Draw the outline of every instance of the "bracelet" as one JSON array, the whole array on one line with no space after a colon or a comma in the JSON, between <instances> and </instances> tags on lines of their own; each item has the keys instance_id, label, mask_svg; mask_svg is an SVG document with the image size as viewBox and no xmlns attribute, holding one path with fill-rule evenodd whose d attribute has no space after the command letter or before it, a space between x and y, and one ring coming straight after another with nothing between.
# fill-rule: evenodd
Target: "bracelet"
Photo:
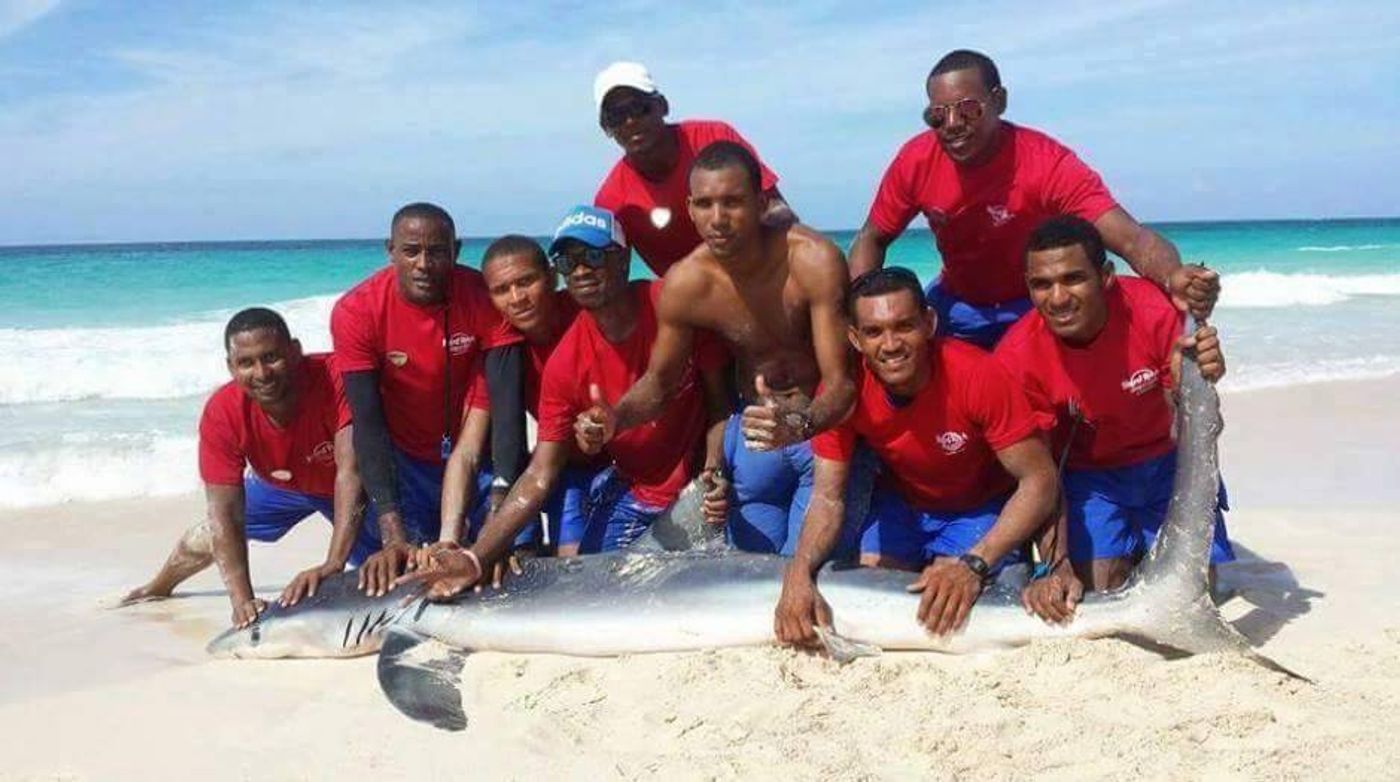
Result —
<instances>
[{"instance_id":1,"label":"bracelet","mask_svg":"<svg viewBox=\"0 0 1400 782\"><path fill-rule=\"evenodd\" d=\"M479 577L485 573L478 555L470 548L463 549L464 554L475 566L478 571Z\"/></svg>"}]
</instances>

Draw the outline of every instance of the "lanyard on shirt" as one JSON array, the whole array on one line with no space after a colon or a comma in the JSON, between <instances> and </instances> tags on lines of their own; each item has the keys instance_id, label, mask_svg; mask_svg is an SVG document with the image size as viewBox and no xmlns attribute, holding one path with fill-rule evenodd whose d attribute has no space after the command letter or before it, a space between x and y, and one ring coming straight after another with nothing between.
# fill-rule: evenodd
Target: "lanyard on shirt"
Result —
<instances>
[{"instance_id":1,"label":"lanyard on shirt","mask_svg":"<svg viewBox=\"0 0 1400 782\"><path fill-rule=\"evenodd\" d=\"M449 459L452 449L451 426L452 421L451 410L452 381L451 376L451 358L450 305L451 275L450 273L444 302L443 319L444 381L443 432L441 443L441 456L444 461Z\"/></svg>"}]
</instances>

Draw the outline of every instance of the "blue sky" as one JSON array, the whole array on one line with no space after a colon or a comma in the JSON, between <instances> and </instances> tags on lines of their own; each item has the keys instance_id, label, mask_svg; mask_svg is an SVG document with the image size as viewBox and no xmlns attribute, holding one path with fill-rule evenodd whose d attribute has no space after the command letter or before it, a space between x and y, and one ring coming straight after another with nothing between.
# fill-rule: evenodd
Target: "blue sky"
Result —
<instances>
[{"instance_id":1,"label":"blue sky","mask_svg":"<svg viewBox=\"0 0 1400 782\"><path fill-rule=\"evenodd\" d=\"M1227 3L815 2L777 4L734 2L489 3L131 3L94 0L0 0L0 243L378 236L394 207L409 200L432 199L450 208L464 234L547 233L560 211L590 197L618 152L598 129L591 94L592 75L613 59L647 62L670 100L673 117L722 118L739 127L783 178L783 190L806 221L828 229L861 224L876 182L897 146L921 128L922 83L931 63L952 47L979 48L996 58L1010 92L1009 118L1059 137L1099 170L1128 209L1145 220L1368 216L1400 214L1400 2Z\"/></svg>"}]
</instances>

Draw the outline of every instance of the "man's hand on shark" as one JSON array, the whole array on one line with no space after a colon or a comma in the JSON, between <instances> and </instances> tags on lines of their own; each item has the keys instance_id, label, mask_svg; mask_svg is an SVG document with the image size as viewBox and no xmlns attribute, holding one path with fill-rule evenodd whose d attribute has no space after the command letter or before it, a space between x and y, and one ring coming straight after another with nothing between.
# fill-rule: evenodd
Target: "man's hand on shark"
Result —
<instances>
[{"instance_id":1,"label":"man's hand on shark","mask_svg":"<svg viewBox=\"0 0 1400 782\"><path fill-rule=\"evenodd\" d=\"M232 623L235 628L242 629L247 627L256 622L260 614L266 607L265 601L255 598L238 602L233 605L232 616Z\"/></svg>"},{"instance_id":2,"label":"man's hand on shark","mask_svg":"<svg viewBox=\"0 0 1400 782\"><path fill-rule=\"evenodd\" d=\"M933 635L946 636L960 629L965 625L973 605L982 592L982 579L956 558L939 557L925 567L917 580L908 587L910 592L922 592L917 614L918 619Z\"/></svg>"},{"instance_id":3,"label":"man's hand on shark","mask_svg":"<svg viewBox=\"0 0 1400 782\"><path fill-rule=\"evenodd\" d=\"M1028 614L1032 614L1051 624L1065 624L1072 620L1076 607L1083 596L1084 588L1082 583L1075 575L1069 561L1065 560L1050 573L1044 577L1032 581L1022 592L1022 604Z\"/></svg>"},{"instance_id":4,"label":"man's hand on shark","mask_svg":"<svg viewBox=\"0 0 1400 782\"><path fill-rule=\"evenodd\" d=\"M394 581L391 587L409 586L414 596L420 595L431 601L448 600L480 582L484 574L479 560L474 553L452 542L440 542L418 550L415 555L417 567L415 571L404 575Z\"/></svg>"},{"instance_id":5,"label":"man's hand on shark","mask_svg":"<svg viewBox=\"0 0 1400 782\"><path fill-rule=\"evenodd\" d=\"M322 580L327 577L340 572L345 568L343 563L327 563L309 568L301 572L286 586L279 599L279 604L284 607L295 606L301 599L314 596Z\"/></svg>"},{"instance_id":6,"label":"man's hand on shark","mask_svg":"<svg viewBox=\"0 0 1400 782\"><path fill-rule=\"evenodd\" d=\"M359 573L359 588L369 596L378 596L385 594L394 587L394 579L405 570L412 570L415 566L415 548L407 543L387 544L381 551L369 557L361 567Z\"/></svg>"},{"instance_id":7,"label":"man's hand on shark","mask_svg":"<svg viewBox=\"0 0 1400 782\"><path fill-rule=\"evenodd\" d=\"M820 593L812 577L804 571L789 568L784 578L781 596L775 610L774 631L779 643L800 646L815 646L821 642L814 628L818 626L832 627L832 610Z\"/></svg>"}]
</instances>

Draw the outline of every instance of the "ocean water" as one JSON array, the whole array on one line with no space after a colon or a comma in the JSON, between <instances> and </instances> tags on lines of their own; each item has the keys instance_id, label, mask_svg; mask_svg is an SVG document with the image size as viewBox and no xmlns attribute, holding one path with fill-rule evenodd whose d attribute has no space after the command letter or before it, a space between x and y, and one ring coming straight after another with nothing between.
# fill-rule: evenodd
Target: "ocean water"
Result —
<instances>
[{"instance_id":1,"label":"ocean water","mask_svg":"<svg viewBox=\"0 0 1400 782\"><path fill-rule=\"evenodd\" d=\"M308 350L329 350L328 317L336 296L385 262L380 241L251 242L24 248L0 248L0 507L24 507L68 501L183 493L198 487L194 456L197 421L204 397L227 378L220 341L224 321L242 306L269 305L283 313ZM1223 293L1214 321L1222 332L1230 371L1223 386L1234 391L1400 374L1400 219L1381 220L1189 223L1157 225L1191 261L1203 261L1223 274ZM892 246L889 258L930 280L938 273L939 258L928 233L911 231ZM475 266L487 240L466 240L462 259ZM832 232L837 243L849 247L851 232Z\"/></svg>"}]
</instances>

